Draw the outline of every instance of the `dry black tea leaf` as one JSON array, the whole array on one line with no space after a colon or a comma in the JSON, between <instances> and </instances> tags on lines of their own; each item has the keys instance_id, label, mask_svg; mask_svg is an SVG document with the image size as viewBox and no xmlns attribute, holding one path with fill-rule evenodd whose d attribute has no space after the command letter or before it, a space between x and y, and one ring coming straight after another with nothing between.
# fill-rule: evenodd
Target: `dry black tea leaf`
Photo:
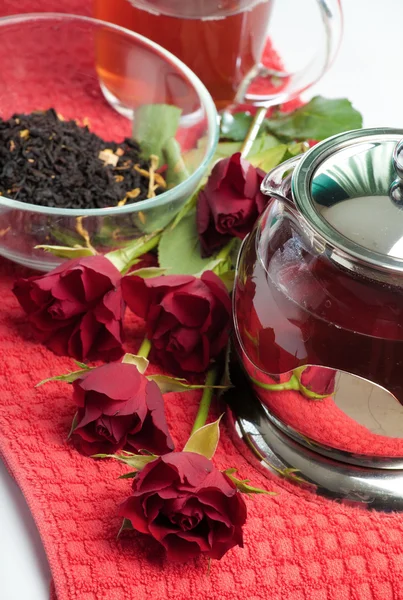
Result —
<instances>
[{"instance_id":1,"label":"dry black tea leaf","mask_svg":"<svg viewBox=\"0 0 403 600\"><path fill-rule=\"evenodd\" d=\"M139 143L129 138L120 143L105 141L90 131L88 126L81 126L75 121L66 121L52 109L28 114L17 114L7 120L0 119L0 195L23 202L50 207L91 209L119 206L139 201L162 193L167 185L161 175L154 173L155 165L152 158L148 160L142 159Z\"/></svg>"}]
</instances>

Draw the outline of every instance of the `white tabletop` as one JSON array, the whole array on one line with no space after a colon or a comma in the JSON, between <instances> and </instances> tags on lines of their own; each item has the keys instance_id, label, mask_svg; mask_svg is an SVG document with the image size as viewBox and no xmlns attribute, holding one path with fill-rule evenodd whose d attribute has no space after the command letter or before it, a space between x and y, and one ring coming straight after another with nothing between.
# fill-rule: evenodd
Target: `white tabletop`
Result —
<instances>
[{"instance_id":1,"label":"white tabletop","mask_svg":"<svg viewBox=\"0 0 403 600\"><path fill-rule=\"evenodd\" d=\"M335 63L322 80L308 95L319 94L329 97L348 96L363 114L365 127L382 126L403 127L402 87L401 78L402 70L400 60L402 53L401 29L403 21L403 0L344 0L345 28L343 43ZM0 600L49 600L50 573L38 533L21 493L0 462ZM290 43L304 43L304 21L290 20ZM303 0L280 0L290 6L303 5Z\"/></svg>"}]
</instances>

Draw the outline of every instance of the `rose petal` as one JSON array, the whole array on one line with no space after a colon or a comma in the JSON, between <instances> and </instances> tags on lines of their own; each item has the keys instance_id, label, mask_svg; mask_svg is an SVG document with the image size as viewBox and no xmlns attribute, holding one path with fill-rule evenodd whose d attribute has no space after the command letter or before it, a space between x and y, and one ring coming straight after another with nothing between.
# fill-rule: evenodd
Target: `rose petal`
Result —
<instances>
[{"instance_id":1,"label":"rose petal","mask_svg":"<svg viewBox=\"0 0 403 600\"><path fill-rule=\"evenodd\" d=\"M53 332L54 335L51 337L40 338L46 345L50 349L57 355L65 355L69 352L68 348L71 337L71 326L70 324L64 328L59 329ZM79 360L78 355L77 358Z\"/></svg>"},{"instance_id":2,"label":"rose petal","mask_svg":"<svg viewBox=\"0 0 403 600\"><path fill-rule=\"evenodd\" d=\"M94 272L105 275L110 281L113 287L116 287L121 280L121 274L117 268L113 264L110 260L101 255L96 255L94 256L84 257L79 260L81 266Z\"/></svg>"},{"instance_id":3,"label":"rose petal","mask_svg":"<svg viewBox=\"0 0 403 600\"><path fill-rule=\"evenodd\" d=\"M103 273L96 271L93 265L93 268L85 268L82 270L81 277L82 284L84 291L85 299L88 304L91 304L101 298L110 291L115 289L115 287L112 283L110 277Z\"/></svg>"},{"instance_id":4,"label":"rose petal","mask_svg":"<svg viewBox=\"0 0 403 600\"><path fill-rule=\"evenodd\" d=\"M205 480L208 474L212 472L214 469L213 463L204 456L191 452L172 452L161 457L161 460L164 464L175 468L179 476L179 482L195 487L199 487Z\"/></svg>"},{"instance_id":5,"label":"rose petal","mask_svg":"<svg viewBox=\"0 0 403 600\"><path fill-rule=\"evenodd\" d=\"M110 363L96 368L83 375L79 380L79 387L85 391L94 391L105 395L112 399L121 401L126 400L136 395L141 383L141 375L135 366L125 363Z\"/></svg>"},{"instance_id":6,"label":"rose petal","mask_svg":"<svg viewBox=\"0 0 403 600\"><path fill-rule=\"evenodd\" d=\"M201 281L207 286L214 296L216 298L219 300L228 314L231 314L231 300L226 288L222 280L212 271L205 271L201 276Z\"/></svg>"},{"instance_id":7,"label":"rose petal","mask_svg":"<svg viewBox=\"0 0 403 600\"><path fill-rule=\"evenodd\" d=\"M172 439L169 432L164 409L164 401L160 390L155 382L148 382L145 389L145 401L148 411L148 413L142 425L141 430L133 434L130 432L127 439L128 445L132 446L137 450L145 449L158 455L169 452L174 447Z\"/></svg>"},{"instance_id":8,"label":"rose petal","mask_svg":"<svg viewBox=\"0 0 403 600\"><path fill-rule=\"evenodd\" d=\"M116 289L111 290L104 295L98 303L94 310L94 313L98 321L104 323L119 321L123 318L125 306L123 300L120 286Z\"/></svg>"},{"instance_id":9,"label":"rose petal","mask_svg":"<svg viewBox=\"0 0 403 600\"><path fill-rule=\"evenodd\" d=\"M87 405L83 411L80 419L77 423L77 427L78 429L86 427L90 423L95 422L102 414L102 410L95 406L89 406Z\"/></svg>"},{"instance_id":10,"label":"rose petal","mask_svg":"<svg viewBox=\"0 0 403 600\"><path fill-rule=\"evenodd\" d=\"M188 328L184 327L179 327L170 333L169 340L167 350L177 352L181 355L185 356L199 346L200 342L200 336L199 332L195 329Z\"/></svg>"},{"instance_id":11,"label":"rose petal","mask_svg":"<svg viewBox=\"0 0 403 600\"><path fill-rule=\"evenodd\" d=\"M217 161L212 170L210 175L208 179L207 188L214 190L219 188L222 182L227 176L231 161L231 156Z\"/></svg>"},{"instance_id":12,"label":"rose petal","mask_svg":"<svg viewBox=\"0 0 403 600\"><path fill-rule=\"evenodd\" d=\"M105 419L109 419L109 424L108 428L110 429L113 436L116 441L119 442L123 440L126 442L127 431L131 429L138 420L137 415L130 414L125 416L104 417Z\"/></svg>"},{"instance_id":13,"label":"rose petal","mask_svg":"<svg viewBox=\"0 0 403 600\"><path fill-rule=\"evenodd\" d=\"M166 275L145 279L135 276L127 276L122 279L122 291L124 300L132 311L139 316L146 319L152 298L156 304L161 299L168 289L179 287L196 279L192 276L182 275Z\"/></svg>"},{"instance_id":14,"label":"rose petal","mask_svg":"<svg viewBox=\"0 0 403 600\"><path fill-rule=\"evenodd\" d=\"M13 292L23 309L28 315L37 310L42 305L50 303L52 299L50 292L43 292L35 286L35 282L32 277L29 279L18 279L13 286ZM35 290L37 290L41 297L37 300L35 297Z\"/></svg>"},{"instance_id":15,"label":"rose petal","mask_svg":"<svg viewBox=\"0 0 403 600\"><path fill-rule=\"evenodd\" d=\"M204 234L209 230L210 226L214 225L212 214L208 200L208 197L205 191L202 189L199 193L197 201L197 210L196 217L197 229L199 236L203 237Z\"/></svg>"},{"instance_id":16,"label":"rose petal","mask_svg":"<svg viewBox=\"0 0 403 600\"><path fill-rule=\"evenodd\" d=\"M227 175L221 183L220 190L222 187L223 183L230 183L234 193L235 193L239 196L243 196L249 198L255 193L256 183L256 178L254 177L255 171L254 167L246 160L242 158L241 153L237 152L230 157L228 166Z\"/></svg>"},{"instance_id":17,"label":"rose petal","mask_svg":"<svg viewBox=\"0 0 403 600\"><path fill-rule=\"evenodd\" d=\"M107 362L118 360L125 353L122 346L123 336L123 326L122 321L110 321L109 323L100 325L98 332L88 353L88 359L91 360L101 359Z\"/></svg>"},{"instance_id":18,"label":"rose petal","mask_svg":"<svg viewBox=\"0 0 403 600\"><path fill-rule=\"evenodd\" d=\"M122 279L122 285L121 283L123 297L126 304L135 314L144 319L147 317L152 295L150 290L147 287L143 278L136 276L127 276Z\"/></svg>"},{"instance_id":19,"label":"rose petal","mask_svg":"<svg viewBox=\"0 0 403 600\"><path fill-rule=\"evenodd\" d=\"M160 512L164 504L163 499L159 495L155 494L154 495L146 496L142 504L143 512L148 521L149 522L153 522L156 518Z\"/></svg>"},{"instance_id":20,"label":"rose petal","mask_svg":"<svg viewBox=\"0 0 403 600\"><path fill-rule=\"evenodd\" d=\"M163 489L173 484L178 478L178 471L174 466L168 465L163 462L164 456L171 456L169 454L158 458L145 466L133 482L133 495L138 496L151 493L159 492Z\"/></svg>"},{"instance_id":21,"label":"rose petal","mask_svg":"<svg viewBox=\"0 0 403 600\"><path fill-rule=\"evenodd\" d=\"M188 561L199 556L201 552L200 545L193 541L191 542L184 539L175 533L176 534L169 534L159 541L164 547L166 551L168 560L175 562L184 561L184 560Z\"/></svg>"},{"instance_id":22,"label":"rose petal","mask_svg":"<svg viewBox=\"0 0 403 600\"><path fill-rule=\"evenodd\" d=\"M149 534L148 524L143 512L142 504L141 500L134 497L130 497L119 506L118 513L119 515L129 520L134 528L141 533Z\"/></svg>"},{"instance_id":23,"label":"rose petal","mask_svg":"<svg viewBox=\"0 0 403 600\"><path fill-rule=\"evenodd\" d=\"M75 430L70 439L71 442L77 451L86 456L90 456L101 453L109 454L114 453L121 449L124 443L124 439L119 445L106 440L100 440L98 434L96 439L91 439L96 436L88 433L90 425L86 427L88 428Z\"/></svg>"},{"instance_id":24,"label":"rose petal","mask_svg":"<svg viewBox=\"0 0 403 600\"><path fill-rule=\"evenodd\" d=\"M81 267L78 265L71 270L67 270L60 274L60 276L55 280L51 289L51 293L54 299L62 302L67 301L76 302L79 304L85 304L86 300L82 279Z\"/></svg>"},{"instance_id":25,"label":"rose petal","mask_svg":"<svg viewBox=\"0 0 403 600\"><path fill-rule=\"evenodd\" d=\"M198 343L196 347L192 348L192 351L185 352L177 355L176 358L178 365L184 372L193 373L199 373L203 372L207 369L212 356L210 352L210 344L206 335L201 335L197 340Z\"/></svg>"},{"instance_id":26,"label":"rose petal","mask_svg":"<svg viewBox=\"0 0 403 600\"><path fill-rule=\"evenodd\" d=\"M160 306L156 307L152 307L150 310L147 322L149 336L153 338L153 342L157 340L163 336L168 332L178 326L178 321L174 315L167 313Z\"/></svg>"},{"instance_id":27,"label":"rose petal","mask_svg":"<svg viewBox=\"0 0 403 600\"><path fill-rule=\"evenodd\" d=\"M209 291L200 280L187 285L173 293L167 294L161 302L161 306L165 311L174 315L181 325L188 327L201 328L209 313L211 297Z\"/></svg>"}]
</instances>

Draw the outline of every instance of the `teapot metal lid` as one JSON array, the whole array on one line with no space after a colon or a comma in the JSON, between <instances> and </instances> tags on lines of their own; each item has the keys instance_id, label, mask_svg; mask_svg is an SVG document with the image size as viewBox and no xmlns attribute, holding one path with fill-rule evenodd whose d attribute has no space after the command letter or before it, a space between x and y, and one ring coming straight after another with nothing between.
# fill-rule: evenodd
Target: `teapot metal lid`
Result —
<instances>
[{"instance_id":1,"label":"teapot metal lid","mask_svg":"<svg viewBox=\"0 0 403 600\"><path fill-rule=\"evenodd\" d=\"M311 226L329 243L349 256L384 270L403 271L403 129L375 128L350 131L330 138L316 145L302 157L292 176L292 195L297 208Z\"/></svg>"}]
</instances>

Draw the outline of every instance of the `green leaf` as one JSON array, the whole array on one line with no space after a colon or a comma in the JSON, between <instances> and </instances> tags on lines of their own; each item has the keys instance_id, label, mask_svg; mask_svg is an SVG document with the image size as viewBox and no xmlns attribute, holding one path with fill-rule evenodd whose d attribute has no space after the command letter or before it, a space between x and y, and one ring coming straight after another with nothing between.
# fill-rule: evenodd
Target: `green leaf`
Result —
<instances>
[{"instance_id":1,"label":"green leaf","mask_svg":"<svg viewBox=\"0 0 403 600\"><path fill-rule=\"evenodd\" d=\"M38 245L33 248L37 249L41 249L58 257L71 259L78 258L95 255L95 253L92 249L85 247L77 245L73 247L58 246L44 245Z\"/></svg>"},{"instance_id":2,"label":"green leaf","mask_svg":"<svg viewBox=\"0 0 403 600\"><path fill-rule=\"evenodd\" d=\"M249 154L247 159L253 166L261 169L266 172L270 171L272 169L283 161L287 152L287 145L283 144L278 145L273 147L265 150L256 154Z\"/></svg>"},{"instance_id":3,"label":"green leaf","mask_svg":"<svg viewBox=\"0 0 403 600\"><path fill-rule=\"evenodd\" d=\"M181 148L176 139L172 137L167 140L163 146L162 149L163 162L168 166L167 170L165 174L165 178L168 189L174 187L189 177L189 173L181 154Z\"/></svg>"},{"instance_id":4,"label":"green leaf","mask_svg":"<svg viewBox=\"0 0 403 600\"><path fill-rule=\"evenodd\" d=\"M77 232L72 230L63 228L59 226L55 227L50 226L49 231L50 237L55 239L61 245L70 248L81 246L82 239Z\"/></svg>"},{"instance_id":5,"label":"green leaf","mask_svg":"<svg viewBox=\"0 0 403 600\"><path fill-rule=\"evenodd\" d=\"M196 190L192 196L190 196L186 202L173 220L166 229L172 230L181 222L183 218L191 212L195 210L197 206L197 201L199 193L204 186L200 185Z\"/></svg>"},{"instance_id":6,"label":"green leaf","mask_svg":"<svg viewBox=\"0 0 403 600\"><path fill-rule=\"evenodd\" d=\"M78 410L74 415L71 426L67 439L68 441L71 437L71 436L76 428L77 427L78 419Z\"/></svg>"},{"instance_id":7,"label":"green leaf","mask_svg":"<svg viewBox=\"0 0 403 600\"><path fill-rule=\"evenodd\" d=\"M219 425L221 420L221 416L217 421L206 425L198 429L191 435L182 451L185 452L192 452L200 454L211 460L214 455L218 445L220 434Z\"/></svg>"},{"instance_id":8,"label":"green leaf","mask_svg":"<svg viewBox=\"0 0 403 600\"><path fill-rule=\"evenodd\" d=\"M279 145L278 139L271 135L263 135L265 136L258 137L252 145L247 158L248 162L250 156L254 156ZM226 158L233 155L233 154L241 151L242 146L242 142L224 142L218 144L214 158L213 157L214 163L221 158Z\"/></svg>"},{"instance_id":9,"label":"green leaf","mask_svg":"<svg viewBox=\"0 0 403 600\"><path fill-rule=\"evenodd\" d=\"M248 161L254 166L261 169L266 172L268 172L279 164L290 158L307 151L309 148L306 142L294 142L288 145L284 144L279 144L276 146L272 147L252 156L248 154Z\"/></svg>"},{"instance_id":10,"label":"green leaf","mask_svg":"<svg viewBox=\"0 0 403 600\"><path fill-rule=\"evenodd\" d=\"M158 230L154 232L136 239L129 243L124 247L105 254L105 258L109 259L122 274L126 273L131 267L132 265L137 263L139 257L148 252L157 246L160 238L161 233Z\"/></svg>"},{"instance_id":11,"label":"green leaf","mask_svg":"<svg viewBox=\"0 0 403 600\"><path fill-rule=\"evenodd\" d=\"M318 96L312 99L309 103L289 114L278 114L274 117L265 121L265 126L270 132L284 140L305 140L309 139L320 140L345 131L353 129L358 129L362 127L362 116L357 110L353 108L351 102L347 99L328 99Z\"/></svg>"},{"instance_id":12,"label":"green leaf","mask_svg":"<svg viewBox=\"0 0 403 600\"><path fill-rule=\"evenodd\" d=\"M133 138L140 143L142 149L142 153L145 158L149 158L151 154L158 156L162 165L163 147L169 139L175 137L179 124L181 109L175 106L164 104L145 104L135 110L133 125Z\"/></svg>"},{"instance_id":13,"label":"green leaf","mask_svg":"<svg viewBox=\"0 0 403 600\"><path fill-rule=\"evenodd\" d=\"M122 363L130 364L135 365L140 373L143 374L147 369L149 365L149 363L148 359L142 356L138 356L133 354L127 353L126 353L122 359Z\"/></svg>"},{"instance_id":14,"label":"green leaf","mask_svg":"<svg viewBox=\"0 0 403 600\"><path fill-rule=\"evenodd\" d=\"M204 271L211 260L210 258L202 258L200 254L200 245L196 225L196 216L194 210L182 218L176 225L174 229L168 228L162 233L158 249L159 262L160 268L170 269L170 274L196 274Z\"/></svg>"},{"instance_id":15,"label":"green leaf","mask_svg":"<svg viewBox=\"0 0 403 600\"><path fill-rule=\"evenodd\" d=\"M226 139L236 141L242 141L245 139L251 125L253 118L251 114L247 112L240 112L233 114L226 112L224 112L221 119L220 136Z\"/></svg>"},{"instance_id":16,"label":"green leaf","mask_svg":"<svg viewBox=\"0 0 403 600\"><path fill-rule=\"evenodd\" d=\"M85 363L78 361L74 359L73 358L73 362L82 369L89 370L90 370L90 366L89 368Z\"/></svg>"},{"instance_id":17,"label":"green leaf","mask_svg":"<svg viewBox=\"0 0 403 600\"><path fill-rule=\"evenodd\" d=\"M119 476L119 479L131 479L137 476L138 472L139 471L133 471Z\"/></svg>"},{"instance_id":18,"label":"green leaf","mask_svg":"<svg viewBox=\"0 0 403 600\"><path fill-rule=\"evenodd\" d=\"M220 142L217 146L216 151L209 165L208 170L211 170L215 163L220 159L229 157L233 154L241 151L242 145L243 142L236 142ZM189 171L194 170L200 163L205 152L206 144L205 137L199 143L197 148L187 152L183 157L185 163ZM278 145L280 143L278 139L272 135L267 134L258 137L254 142L249 152L247 160L249 160L249 155L255 155L268 149Z\"/></svg>"},{"instance_id":19,"label":"green leaf","mask_svg":"<svg viewBox=\"0 0 403 600\"><path fill-rule=\"evenodd\" d=\"M210 262L206 263L202 271L195 276L200 277L203 272L207 270L211 270L220 277L229 274L235 266L241 244L241 240L237 238L232 238L225 246L224 245L218 253L210 258ZM229 283L229 279L227 276L227 280Z\"/></svg>"},{"instance_id":20,"label":"green leaf","mask_svg":"<svg viewBox=\"0 0 403 600\"><path fill-rule=\"evenodd\" d=\"M229 271L232 265L231 261L229 257L223 258L222 256L221 258L217 257L209 257L209 262L206 263L203 268L200 272L194 274L195 276L200 278L203 273L208 270L213 272L221 277L221 273L225 273Z\"/></svg>"},{"instance_id":21,"label":"green leaf","mask_svg":"<svg viewBox=\"0 0 403 600\"><path fill-rule=\"evenodd\" d=\"M249 479L241 480L234 477L233 474L237 469L228 469L223 471L227 476L235 485L238 490L242 493L253 494L257 494L278 495L274 492L270 492L266 490L254 487L249 484Z\"/></svg>"},{"instance_id":22,"label":"green leaf","mask_svg":"<svg viewBox=\"0 0 403 600\"><path fill-rule=\"evenodd\" d=\"M121 526L117 535L117 538L118 540L123 531L128 530L132 530L134 529L129 519L124 518Z\"/></svg>"},{"instance_id":23,"label":"green leaf","mask_svg":"<svg viewBox=\"0 0 403 600\"><path fill-rule=\"evenodd\" d=\"M287 154L286 152L285 160L293 157L303 153L309 150L309 145L305 142L291 142L287 147Z\"/></svg>"},{"instance_id":24,"label":"green leaf","mask_svg":"<svg viewBox=\"0 0 403 600\"><path fill-rule=\"evenodd\" d=\"M233 289L235 278L235 271L233 270L227 270L227 271L219 273L219 277L223 282L226 287L228 292L231 293Z\"/></svg>"},{"instance_id":25,"label":"green leaf","mask_svg":"<svg viewBox=\"0 0 403 600\"><path fill-rule=\"evenodd\" d=\"M126 452L127 453L119 455L113 454L98 454L92 455L92 458L112 458L121 462L139 471L143 469L148 463L153 461L158 457L152 454L146 456L142 455L138 455Z\"/></svg>"},{"instance_id":26,"label":"green leaf","mask_svg":"<svg viewBox=\"0 0 403 600\"><path fill-rule=\"evenodd\" d=\"M189 384L186 380L182 378L178 378L157 374L153 375L148 375L147 378L148 380L153 381L158 385L162 394L172 392L182 392L191 391L208 388L221 389L226 389L225 386L207 386L203 384Z\"/></svg>"},{"instance_id":27,"label":"green leaf","mask_svg":"<svg viewBox=\"0 0 403 600\"><path fill-rule=\"evenodd\" d=\"M182 157L186 167L189 172L194 172L198 167L201 163L206 152L208 140L207 137L204 137L198 140L196 148L184 152Z\"/></svg>"},{"instance_id":28,"label":"green leaf","mask_svg":"<svg viewBox=\"0 0 403 600\"><path fill-rule=\"evenodd\" d=\"M93 369L89 367L85 367L87 368L81 370L62 375L51 377L41 381L34 387L39 387L49 382L54 381L60 381L68 383L71 383L90 370Z\"/></svg>"},{"instance_id":29,"label":"green leaf","mask_svg":"<svg viewBox=\"0 0 403 600\"><path fill-rule=\"evenodd\" d=\"M165 269L157 267L147 267L140 269L129 272L127 276L138 276L145 279L147 278L151 278L159 276L164 275L167 273L168 269Z\"/></svg>"}]
</instances>

